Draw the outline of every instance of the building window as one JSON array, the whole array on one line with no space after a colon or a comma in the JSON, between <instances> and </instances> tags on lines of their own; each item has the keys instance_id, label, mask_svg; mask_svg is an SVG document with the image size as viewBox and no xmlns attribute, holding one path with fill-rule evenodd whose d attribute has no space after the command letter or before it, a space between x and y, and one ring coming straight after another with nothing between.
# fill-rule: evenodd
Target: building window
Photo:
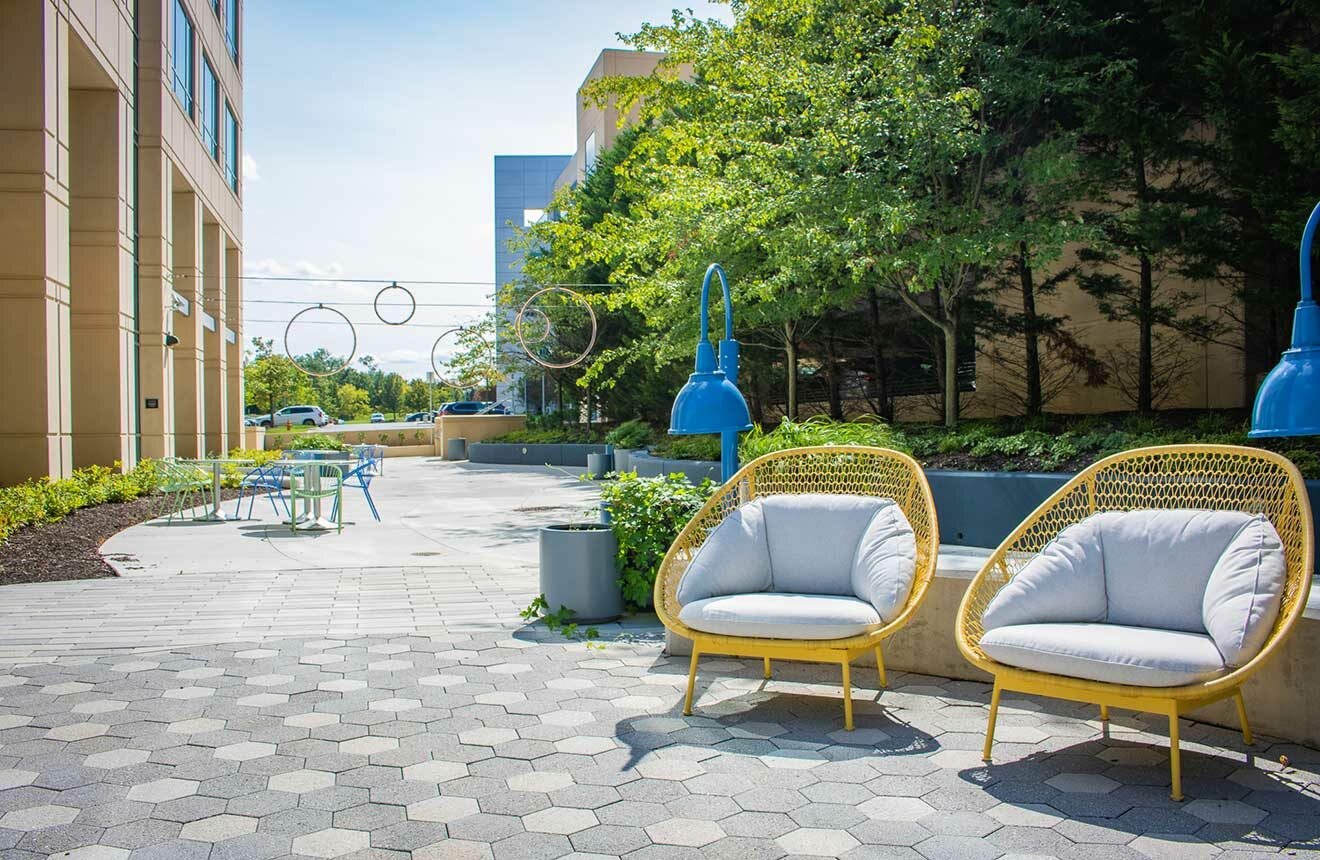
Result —
<instances>
[{"instance_id":1,"label":"building window","mask_svg":"<svg viewBox=\"0 0 1320 860\"><path fill-rule=\"evenodd\" d=\"M204 56L202 62L202 97L200 125L203 142L214 161L219 159L218 133L219 121L219 89L217 77L208 59Z\"/></svg>"},{"instance_id":2,"label":"building window","mask_svg":"<svg viewBox=\"0 0 1320 860\"><path fill-rule=\"evenodd\" d=\"M188 115L193 116L194 84L194 27L183 6L181 0L174 0L173 29L174 42L172 60L173 89Z\"/></svg>"},{"instance_id":3,"label":"building window","mask_svg":"<svg viewBox=\"0 0 1320 860\"><path fill-rule=\"evenodd\" d=\"M230 187L237 193L239 176L238 171L239 160L238 141L238 127L236 119L230 106L225 104L225 136L224 147L225 151L224 168L225 178Z\"/></svg>"},{"instance_id":4,"label":"building window","mask_svg":"<svg viewBox=\"0 0 1320 860\"><path fill-rule=\"evenodd\" d=\"M583 171L584 175L592 169L597 158L597 150L595 134L594 131L589 134L584 143L583 166Z\"/></svg>"},{"instance_id":5,"label":"building window","mask_svg":"<svg viewBox=\"0 0 1320 860\"><path fill-rule=\"evenodd\" d=\"M529 227L545 218L545 209L534 209L524 208L523 215L524 220L523 227Z\"/></svg>"},{"instance_id":6,"label":"building window","mask_svg":"<svg viewBox=\"0 0 1320 860\"><path fill-rule=\"evenodd\" d=\"M238 31L239 25L239 0L227 0L225 21L226 19L225 37L228 48L232 58L237 64L239 37Z\"/></svg>"}]
</instances>

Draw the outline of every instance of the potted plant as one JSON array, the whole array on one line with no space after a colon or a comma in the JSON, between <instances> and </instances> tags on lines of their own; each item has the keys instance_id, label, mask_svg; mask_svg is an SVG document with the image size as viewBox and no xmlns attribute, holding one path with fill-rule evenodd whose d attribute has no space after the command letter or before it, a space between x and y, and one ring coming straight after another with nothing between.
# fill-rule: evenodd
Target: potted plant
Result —
<instances>
[{"instance_id":1,"label":"potted plant","mask_svg":"<svg viewBox=\"0 0 1320 860\"><path fill-rule=\"evenodd\" d=\"M631 460L634 453L644 453L653 439L653 430L644 420L634 419L621 424L606 436L606 441L613 446L614 460L613 466L616 472L634 471Z\"/></svg>"},{"instance_id":2,"label":"potted plant","mask_svg":"<svg viewBox=\"0 0 1320 860\"><path fill-rule=\"evenodd\" d=\"M598 523L567 523L542 526L539 536L540 590L550 611L570 610L573 622L600 623L615 620L624 612L624 605L616 564L618 544L610 525Z\"/></svg>"}]
</instances>

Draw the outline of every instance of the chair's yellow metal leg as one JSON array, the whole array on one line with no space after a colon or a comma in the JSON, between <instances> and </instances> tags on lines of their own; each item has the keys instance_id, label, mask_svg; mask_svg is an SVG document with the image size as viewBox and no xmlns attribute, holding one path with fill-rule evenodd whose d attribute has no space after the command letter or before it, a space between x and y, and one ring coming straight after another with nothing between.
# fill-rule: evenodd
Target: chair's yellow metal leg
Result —
<instances>
[{"instance_id":1,"label":"chair's yellow metal leg","mask_svg":"<svg viewBox=\"0 0 1320 860\"><path fill-rule=\"evenodd\" d=\"M993 687L983 753L983 762L992 762L992 748L997 715L1001 694L1001 686L997 678Z\"/></svg>"},{"instance_id":2,"label":"chair's yellow metal leg","mask_svg":"<svg viewBox=\"0 0 1320 860\"><path fill-rule=\"evenodd\" d=\"M771 667L771 662L769 657L764 657L764 678L768 680L772 678Z\"/></svg>"},{"instance_id":3,"label":"chair's yellow metal leg","mask_svg":"<svg viewBox=\"0 0 1320 860\"><path fill-rule=\"evenodd\" d=\"M1176 709L1169 716L1171 783L1171 799L1175 801L1183 800L1181 785L1181 774L1179 740L1179 719Z\"/></svg>"},{"instance_id":4,"label":"chair's yellow metal leg","mask_svg":"<svg viewBox=\"0 0 1320 860\"><path fill-rule=\"evenodd\" d=\"M887 677L880 644L874 648L880 685L882 688L887 687Z\"/></svg>"},{"instance_id":5,"label":"chair's yellow metal leg","mask_svg":"<svg viewBox=\"0 0 1320 860\"><path fill-rule=\"evenodd\" d=\"M1241 730L1245 744L1252 745L1254 740L1249 721L1242 692L1239 688L1235 693L1234 697L1240 722Z\"/></svg>"},{"instance_id":6,"label":"chair's yellow metal leg","mask_svg":"<svg viewBox=\"0 0 1320 860\"><path fill-rule=\"evenodd\" d=\"M1102 722L1108 722L1110 718L1109 715L1109 710L1107 705L1102 704L1100 707L1100 718Z\"/></svg>"},{"instance_id":7,"label":"chair's yellow metal leg","mask_svg":"<svg viewBox=\"0 0 1320 860\"><path fill-rule=\"evenodd\" d=\"M845 729L851 732L854 728L853 709L851 691L850 664L846 656L842 663L842 680L845 720Z\"/></svg>"},{"instance_id":8,"label":"chair's yellow metal leg","mask_svg":"<svg viewBox=\"0 0 1320 860\"><path fill-rule=\"evenodd\" d=\"M694 688L699 656L699 652L694 643L690 664L690 669L688 679L685 704L683 712L684 715L691 715L693 702Z\"/></svg>"}]
</instances>

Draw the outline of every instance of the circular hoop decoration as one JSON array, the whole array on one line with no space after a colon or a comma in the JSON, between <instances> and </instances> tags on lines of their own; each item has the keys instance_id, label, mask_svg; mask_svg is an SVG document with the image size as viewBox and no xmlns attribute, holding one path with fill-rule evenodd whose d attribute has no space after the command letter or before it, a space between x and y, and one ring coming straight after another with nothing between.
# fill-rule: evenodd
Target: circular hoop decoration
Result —
<instances>
[{"instance_id":1,"label":"circular hoop decoration","mask_svg":"<svg viewBox=\"0 0 1320 860\"><path fill-rule=\"evenodd\" d=\"M402 326L411 320L415 314L417 307L415 296L407 288L399 286L397 282L392 282L387 286L383 287L376 295L373 301L373 310L380 321L390 326ZM382 316L379 309L379 304L381 297L391 290L402 291L408 298L410 302L410 309L406 317L399 321L391 321Z\"/></svg>"},{"instance_id":2,"label":"circular hoop decoration","mask_svg":"<svg viewBox=\"0 0 1320 860\"><path fill-rule=\"evenodd\" d=\"M462 326L457 326L441 332L432 345L430 355L430 363L437 380L442 384L450 387L462 389L469 386L465 385L462 380L451 379L445 374L441 373L436 363L436 350L444 338L451 334L458 333L460 337L464 334L471 334L479 340L486 351L494 353L489 343L479 330ZM493 353L492 355L492 369L493 365Z\"/></svg>"},{"instance_id":3,"label":"circular hoop decoration","mask_svg":"<svg viewBox=\"0 0 1320 860\"><path fill-rule=\"evenodd\" d=\"M544 288L531 295L521 307L515 320L515 329L520 345L531 360L548 369L564 369L579 365L590 353L598 336L598 322L592 306L581 294L564 287L555 286ZM539 309L530 307L532 303L542 296L559 292L584 306L590 321L590 333L587 344L580 353L567 362L549 362L536 355L529 347L529 343L524 334L524 317L530 311L540 314L546 321L546 332L540 341L533 341L533 345L543 343L550 336L550 323L548 315Z\"/></svg>"},{"instance_id":4,"label":"circular hoop decoration","mask_svg":"<svg viewBox=\"0 0 1320 860\"><path fill-rule=\"evenodd\" d=\"M524 308L528 313L540 316L544 326L538 323L533 328L538 328L542 329L536 338L526 337L525 343L536 344L544 343L551 336L552 330L552 325L549 316L543 311L538 308ZM524 316L521 311L516 323L521 332L525 333L524 328L522 324Z\"/></svg>"},{"instance_id":5,"label":"circular hoop decoration","mask_svg":"<svg viewBox=\"0 0 1320 860\"><path fill-rule=\"evenodd\" d=\"M342 311L322 304L317 304L305 308L299 311L289 320L284 333L284 345L286 354L297 369L307 375L315 377L327 377L332 376L348 368L356 354L357 342L356 331L351 321ZM292 353L289 346L289 333L294 323L304 314L318 310L323 310L338 315L348 325L352 340L352 346L349 355L340 366L328 371L313 371L299 364L296 357Z\"/></svg>"}]
</instances>

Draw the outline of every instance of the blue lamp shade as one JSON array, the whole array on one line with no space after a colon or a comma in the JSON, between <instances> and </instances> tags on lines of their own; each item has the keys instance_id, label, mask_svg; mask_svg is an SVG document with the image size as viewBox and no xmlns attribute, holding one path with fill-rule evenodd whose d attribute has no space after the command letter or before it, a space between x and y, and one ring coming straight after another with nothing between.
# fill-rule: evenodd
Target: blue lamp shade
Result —
<instances>
[{"instance_id":1,"label":"blue lamp shade","mask_svg":"<svg viewBox=\"0 0 1320 860\"><path fill-rule=\"evenodd\" d=\"M742 394L721 370L694 372L675 398L672 409L669 433L675 435L707 434L749 430L753 426L747 404Z\"/></svg>"},{"instance_id":2,"label":"blue lamp shade","mask_svg":"<svg viewBox=\"0 0 1320 860\"><path fill-rule=\"evenodd\" d=\"M1251 438L1320 435L1320 307L1313 299L1311 272L1311 251L1313 239L1320 224L1320 203L1313 210L1304 229L1300 245L1299 264L1301 300L1295 309L1291 348L1283 353L1280 363L1269 373L1258 391L1253 408Z\"/></svg>"}]
</instances>

